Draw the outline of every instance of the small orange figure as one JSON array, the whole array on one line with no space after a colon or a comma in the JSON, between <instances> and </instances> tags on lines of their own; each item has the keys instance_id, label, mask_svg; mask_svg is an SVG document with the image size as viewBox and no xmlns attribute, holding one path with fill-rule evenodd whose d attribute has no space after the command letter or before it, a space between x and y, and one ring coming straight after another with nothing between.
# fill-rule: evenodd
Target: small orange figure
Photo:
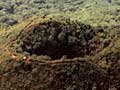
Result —
<instances>
[{"instance_id":1,"label":"small orange figure","mask_svg":"<svg viewBox=\"0 0 120 90\"><path fill-rule=\"evenodd\" d=\"M30 64L30 58L28 56L24 56L23 59L24 60L26 64Z\"/></svg>"},{"instance_id":2,"label":"small orange figure","mask_svg":"<svg viewBox=\"0 0 120 90\"><path fill-rule=\"evenodd\" d=\"M23 60L26 60L28 58L25 56L24 55Z\"/></svg>"}]
</instances>

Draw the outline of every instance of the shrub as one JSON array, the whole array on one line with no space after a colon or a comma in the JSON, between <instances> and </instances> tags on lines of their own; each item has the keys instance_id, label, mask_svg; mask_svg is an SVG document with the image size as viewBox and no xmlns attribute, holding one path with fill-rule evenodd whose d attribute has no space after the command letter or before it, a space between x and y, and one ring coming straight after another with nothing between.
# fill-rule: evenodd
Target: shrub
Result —
<instances>
[{"instance_id":1,"label":"shrub","mask_svg":"<svg viewBox=\"0 0 120 90\"><path fill-rule=\"evenodd\" d=\"M49 20L42 23L40 23L37 25L32 26L32 27L27 33L23 33L23 35L21 35L20 43L20 47L24 50L22 51L29 52L32 56L32 54L41 55L47 55L52 57L53 59L60 58L64 55L67 55L69 59L70 58L88 55L91 53L91 49L89 41L93 39L96 35L94 29L90 25L86 25L80 22L76 21L72 21L68 19L67 19L63 21L51 20Z\"/></svg>"}]
</instances>

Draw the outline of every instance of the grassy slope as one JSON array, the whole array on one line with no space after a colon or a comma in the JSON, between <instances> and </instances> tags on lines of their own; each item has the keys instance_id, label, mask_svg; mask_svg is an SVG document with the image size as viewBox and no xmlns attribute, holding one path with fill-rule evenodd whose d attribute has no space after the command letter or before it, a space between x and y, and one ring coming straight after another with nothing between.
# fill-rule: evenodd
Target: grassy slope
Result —
<instances>
[{"instance_id":1,"label":"grassy slope","mask_svg":"<svg viewBox=\"0 0 120 90\"><path fill-rule=\"evenodd\" d=\"M116 3L119 2L120 2L119 0L113 0L113 2L111 3L106 2L108 1L96 0L85 0L83 4L81 4L78 10L74 12L66 11L67 12L62 12L58 10L59 12L59 13L55 11L55 13L51 13L47 16L49 17L53 17L51 18L61 16L61 17L65 16L63 17L70 17L72 19L76 19L81 21L85 23L88 23L94 26L98 26L100 25L104 26L108 26L110 27L115 25L119 25L120 20L116 21L115 21L116 19L120 17L120 16L119 12L116 12L116 10L119 10L120 6ZM5 46L9 41L10 43L11 38L15 36L25 27L30 23L32 19L24 21L23 21L20 23L14 26L8 27L8 28L4 30L4 28L1 28L0 33L0 48L1 50L0 55L2 59L6 54L2 53L4 52L4 49L3 48L7 46ZM113 28L112 30L111 28L110 31L113 35L114 31ZM37 14L38 16L41 15L38 11L37 13L39 14ZM59 1L59 3L63 3L63 1ZM69 3L67 7L70 7ZM50 11L52 10L51 8ZM108 31L109 33L109 30Z\"/></svg>"},{"instance_id":2,"label":"grassy slope","mask_svg":"<svg viewBox=\"0 0 120 90\"><path fill-rule=\"evenodd\" d=\"M69 17L73 19L76 19L86 23L88 23L95 26L101 25L104 26L110 26L108 27L115 25L120 25L120 20L116 21L119 17L120 19L120 11L118 14L118 11L116 16L116 10L120 8L120 5L117 5L116 2L120 2L119 0L113 0L113 3L109 4L106 0L105 3L101 3L102 0L85 0L83 5L81 5L80 10L75 12L69 12L71 11L63 12L55 11L55 13L51 13L48 17L56 17L60 16ZM9 44L14 37L14 36L18 35L20 31L28 25L31 21L32 20L34 20L35 19L31 19L21 22L21 20L20 19L20 23L11 27L9 27L6 29L1 28L0 33L0 62L4 61L2 60L7 60L11 58L11 54L5 49L7 48L12 51L15 51L10 49L13 49L9 47ZM99 61L98 66L102 67L103 68L107 68L110 66L105 64L107 63L104 63L106 59L106 56L110 54L112 51L113 55L113 56L118 57L118 60L120 60L120 56L114 53L118 52L119 54L120 46L120 37L115 37L114 40L112 47L110 46L104 49L99 55L94 58L97 60L102 58L103 62ZM112 33L114 32L114 29L110 29ZM40 14L41 16L40 12L37 12L38 17ZM36 19L34 22L40 21ZM20 16L16 17L17 18ZM96 3L97 1L97 5ZM101 58L98 58L99 57Z\"/></svg>"},{"instance_id":3,"label":"grassy slope","mask_svg":"<svg viewBox=\"0 0 120 90\"><path fill-rule=\"evenodd\" d=\"M70 16L78 19L84 22L86 22L92 24L96 26L98 25L107 26L115 25L119 25L120 21L115 21L116 19L120 17L120 13L116 12L116 10L119 10L120 6L120 5L116 5L115 3L101 3L97 0L96 2L92 1L90 3L86 3L82 8L81 10L74 13L75 14L70 14L72 15ZM97 4L95 3L98 2ZM117 14L119 15L116 15Z\"/></svg>"},{"instance_id":4,"label":"grassy slope","mask_svg":"<svg viewBox=\"0 0 120 90\"><path fill-rule=\"evenodd\" d=\"M100 25L104 26L108 26L110 27L115 25L119 25L120 20L116 21L120 16L120 12L116 12L116 10L119 10L120 6L116 3L119 3L120 1L118 0L113 0L113 2L112 3L108 3L108 1L96 0L84 0L84 3L81 4L77 11L73 12L69 11L63 12L58 10L58 13L56 10L55 13L51 13L47 16L50 17L57 17L59 16L64 17L62 16L66 17L70 17L72 19L76 19L81 21L85 23L88 23L94 26L98 26ZM21 21L23 23L20 23L14 26L8 27L8 28L4 30L4 28L1 28L0 33L0 48L1 50L0 55L2 59L6 54L4 56L4 50L3 48L7 46L5 46L9 41L10 43L11 38L15 36L25 27L30 23L32 19L31 20ZM39 10L36 14L37 16L41 15ZM112 30L111 28L110 31L113 35L114 31L113 28ZM63 4L64 1L60 0L62 1L58 1L60 2L56 4L62 3L60 4ZM69 2L66 7L70 7L71 2L70 4ZM74 2L75 4L77 0ZM52 10L51 8L50 11ZM66 5L65 3L64 5ZM47 10L49 10L48 8ZM109 30L108 31L109 33Z\"/></svg>"},{"instance_id":5,"label":"grassy slope","mask_svg":"<svg viewBox=\"0 0 120 90\"><path fill-rule=\"evenodd\" d=\"M22 17L31 17L35 15L40 16L46 14L55 15L59 15L63 14L63 16L68 16L73 18L78 19L81 21L92 24L96 26L97 25L109 26L114 25L118 25L120 22L120 20L118 20L120 17L120 12L118 11L120 7L120 5L117 3L120 3L120 1L118 0L112 0L112 2L110 3L106 0L75 0L74 2L71 0L69 0L69 3L67 3L63 0L58 1L54 2L53 0L46 0L46 3L41 5L32 3L35 0L30 0L29 3L26 4L25 1L19 0L12 0L12 4L13 3L21 1L25 3L24 4L17 7L17 5L13 6L15 7L15 13L13 14L3 13L1 10L1 15L0 19L7 17L10 18L17 19L19 21L26 19ZM8 3L3 3L3 5L1 1L2 6L6 6L7 8ZM41 6L41 9L39 9L37 8ZM25 8L29 8L30 9L25 9ZM48 6L49 8L46 7ZM81 3L82 2L84 3Z\"/></svg>"}]
</instances>

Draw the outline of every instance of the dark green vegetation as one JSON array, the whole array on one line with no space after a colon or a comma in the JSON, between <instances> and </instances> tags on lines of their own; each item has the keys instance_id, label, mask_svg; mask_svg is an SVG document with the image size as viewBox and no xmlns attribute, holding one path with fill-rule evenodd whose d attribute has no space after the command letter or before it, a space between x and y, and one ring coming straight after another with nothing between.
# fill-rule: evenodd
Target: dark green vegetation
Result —
<instances>
[{"instance_id":1,"label":"dark green vegetation","mask_svg":"<svg viewBox=\"0 0 120 90\"><path fill-rule=\"evenodd\" d=\"M64 18L44 18L37 18L32 21L21 24L24 25L23 28L21 25L15 26L15 31L10 29L8 34L6 33L1 33L1 35L5 35L4 40L9 42L5 43L6 48L0 48L5 52L1 55L2 63L0 69L1 80L0 85L1 90L4 88L6 90L12 89L13 90L70 90L94 90L92 89L99 90L105 90L114 89L119 90L120 81L119 78L120 51L119 53L120 48L119 37L114 35L109 32L105 31L107 29L100 27L93 27L90 25L81 23L81 22ZM27 55L28 56L29 62L22 58ZM68 57L64 57L65 54ZM18 26L21 27L22 28L18 28ZM15 55L15 57L12 56Z\"/></svg>"},{"instance_id":2,"label":"dark green vegetation","mask_svg":"<svg viewBox=\"0 0 120 90\"><path fill-rule=\"evenodd\" d=\"M86 25L81 23L77 21L72 21L69 19L64 20L64 21L59 22L56 20L51 20L38 24L29 28L32 30L27 29L24 34L20 36L20 43L19 41L20 46L18 49L18 53L22 48L22 54L23 52L27 52L31 55L35 54L38 55L47 55L51 57L53 59L60 59L63 55L67 55L67 58L82 57L83 57L86 55L91 55L96 53L96 49L99 49L100 41L99 37L97 40L97 36L95 30L90 25Z\"/></svg>"},{"instance_id":3,"label":"dark green vegetation","mask_svg":"<svg viewBox=\"0 0 120 90\"><path fill-rule=\"evenodd\" d=\"M120 23L120 0L0 0L0 54L0 90L120 90Z\"/></svg>"}]
</instances>

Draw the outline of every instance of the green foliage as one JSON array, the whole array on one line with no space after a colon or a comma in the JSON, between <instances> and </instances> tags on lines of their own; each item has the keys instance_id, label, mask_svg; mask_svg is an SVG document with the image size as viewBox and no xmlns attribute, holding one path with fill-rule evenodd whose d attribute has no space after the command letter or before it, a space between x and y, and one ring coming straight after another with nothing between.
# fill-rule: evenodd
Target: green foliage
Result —
<instances>
[{"instance_id":1,"label":"green foliage","mask_svg":"<svg viewBox=\"0 0 120 90\"><path fill-rule=\"evenodd\" d=\"M56 58L60 58L64 55L68 55L68 58L72 58L76 56L78 57L81 56L89 55L91 53L91 49L93 48L97 49L94 47L91 48L91 44L95 43L96 41L99 42L99 39L93 42L92 41L92 40L96 35L94 28L89 25L86 25L82 23L77 21L73 21L69 19L65 19L64 17L63 21L53 20L49 20L41 23L36 26L35 24L32 28L32 29L29 30L22 35L21 34L20 44L19 42L21 49L22 47L23 51L28 52L32 55L33 54L42 55L46 55L50 56L55 59Z\"/></svg>"},{"instance_id":2,"label":"green foliage","mask_svg":"<svg viewBox=\"0 0 120 90\"><path fill-rule=\"evenodd\" d=\"M111 1L111 4L109 1L101 0L66 0L59 0L61 1L55 0L25 0L27 1L21 0L10 0L12 1L6 0L5 2L2 0L1 0L0 4L1 8L0 13L0 21L5 15L5 17L16 20L21 21L25 19L29 18L36 15L40 16L43 15L48 15L55 14L53 15L60 14L64 14L64 16L68 17L69 15L72 19L73 18L92 24L96 26L99 25L105 26L109 26L118 24L119 22L118 17L119 19L119 10L120 6L119 5L119 1L115 0ZM3 24L4 24L4 22L0 22Z\"/></svg>"},{"instance_id":3,"label":"green foliage","mask_svg":"<svg viewBox=\"0 0 120 90\"><path fill-rule=\"evenodd\" d=\"M66 90L92 90L96 89L99 90L103 90L120 89L120 29L120 0L0 0L0 81L0 89L3 90L3 88L6 90L14 89L15 90L22 90L26 89L30 90L34 89L39 90L59 90L57 89ZM23 61L23 56L28 56L28 60L29 58L31 62ZM24 20L35 16L42 17L42 19L36 18L38 19L33 18L29 20ZM13 60L12 56L15 52L17 58ZM62 17L62 19L56 19L56 17ZM23 22L17 25L15 24L22 21ZM83 60L79 62L80 57ZM46 20L49 16L50 20ZM64 57L66 55L69 57ZM3 28L7 27L7 29ZM57 59L59 60L52 60ZM95 28L92 27L95 26Z\"/></svg>"}]
</instances>

